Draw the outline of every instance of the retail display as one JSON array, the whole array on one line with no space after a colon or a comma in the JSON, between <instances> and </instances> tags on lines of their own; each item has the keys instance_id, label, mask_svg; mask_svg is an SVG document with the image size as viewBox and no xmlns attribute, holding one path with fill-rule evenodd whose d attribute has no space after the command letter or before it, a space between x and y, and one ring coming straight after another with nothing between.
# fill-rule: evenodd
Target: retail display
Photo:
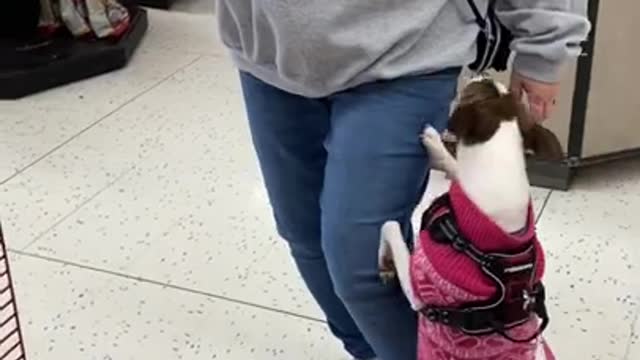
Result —
<instances>
[{"instance_id":1,"label":"retail display","mask_svg":"<svg viewBox=\"0 0 640 360\"><path fill-rule=\"evenodd\" d=\"M128 10L121 4L114 0L86 0L88 22L93 31L98 38L102 38L113 37L118 38L126 31L130 24L130 19Z\"/></svg>"},{"instance_id":2,"label":"retail display","mask_svg":"<svg viewBox=\"0 0 640 360\"><path fill-rule=\"evenodd\" d=\"M14 99L36 92L117 69L125 66L140 42L148 27L147 14L145 10L127 3L123 4L115 0L38 0L37 5L38 10L22 10L16 13L19 17L29 18L29 27L12 28L5 26L0 34L0 99Z\"/></svg>"}]
</instances>

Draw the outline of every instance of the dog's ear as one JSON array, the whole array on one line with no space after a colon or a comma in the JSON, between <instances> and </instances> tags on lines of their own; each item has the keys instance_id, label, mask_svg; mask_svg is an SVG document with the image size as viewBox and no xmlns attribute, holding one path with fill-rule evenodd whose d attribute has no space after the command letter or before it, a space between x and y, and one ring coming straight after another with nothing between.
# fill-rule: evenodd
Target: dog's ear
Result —
<instances>
[{"instance_id":1,"label":"dog's ear","mask_svg":"<svg viewBox=\"0 0 640 360\"><path fill-rule=\"evenodd\" d=\"M516 121L519 117L519 104L511 94L506 94L479 101L463 104L456 108L451 116L449 129L459 140L468 145L472 145L488 141L496 133L502 121Z\"/></svg>"},{"instance_id":2,"label":"dog's ear","mask_svg":"<svg viewBox=\"0 0 640 360\"><path fill-rule=\"evenodd\" d=\"M492 115L485 107L487 102L483 101L462 105L456 108L452 114L449 124L449 130L456 136L458 140L467 145L472 145L488 141L498 130L501 120Z\"/></svg>"},{"instance_id":3,"label":"dog's ear","mask_svg":"<svg viewBox=\"0 0 640 360\"><path fill-rule=\"evenodd\" d=\"M564 157L564 150L557 136L551 131L536 123L529 132L525 133L524 138L524 145L526 150L531 150L536 159L551 161L561 161Z\"/></svg>"}]
</instances>

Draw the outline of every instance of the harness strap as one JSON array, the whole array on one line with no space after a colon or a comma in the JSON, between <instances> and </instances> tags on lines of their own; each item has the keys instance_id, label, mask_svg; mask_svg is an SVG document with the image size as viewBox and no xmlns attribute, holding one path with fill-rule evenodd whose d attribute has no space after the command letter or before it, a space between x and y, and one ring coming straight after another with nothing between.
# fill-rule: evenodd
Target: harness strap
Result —
<instances>
[{"instance_id":1,"label":"harness strap","mask_svg":"<svg viewBox=\"0 0 640 360\"><path fill-rule=\"evenodd\" d=\"M496 317L496 307L478 308L471 307L461 308L429 307L420 310L421 314L430 321L459 329L467 335L480 336L495 334L496 333L515 343L527 343L532 341L539 337L547 327L549 323L549 317L545 305L545 290L542 283L538 283L535 287L532 311L542 320L538 328L533 334L526 338L520 339L511 337L507 331L523 324L530 320L530 318L525 318L512 323L506 324L500 319Z\"/></svg>"},{"instance_id":2,"label":"harness strap","mask_svg":"<svg viewBox=\"0 0 640 360\"><path fill-rule=\"evenodd\" d=\"M470 304L457 308L438 307L428 305L420 311L428 320L457 328L469 335L487 335L497 333L514 342L529 342L537 338L547 327L549 319L545 304L545 290L543 284L535 280L537 267L536 248L533 242L524 250L513 254L485 253L478 249L460 233L448 194L445 194L435 200L423 216L421 230L429 232L431 239L435 242L449 245L456 251L466 255L479 265L482 270L496 285L498 293L493 299L484 303ZM534 335L524 339L517 339L510 336L506 331L530 321L532 312L541 319L541 323ZM505 277L512 282L505 281ZM517 292L515 298L513 291Z\"/></svg>"},{"instance_id":3,"label":"harness strap","mask_svg":"<svg viewBox=\"0 0 640 360\"><path fill-rule=\"evenodd\" d=\"M486 23L477 6L473 0L467 0L467 2L472 11L473 12L476 19L476 23L482 28L486 27Z\"/></svg>"}]
</instances>

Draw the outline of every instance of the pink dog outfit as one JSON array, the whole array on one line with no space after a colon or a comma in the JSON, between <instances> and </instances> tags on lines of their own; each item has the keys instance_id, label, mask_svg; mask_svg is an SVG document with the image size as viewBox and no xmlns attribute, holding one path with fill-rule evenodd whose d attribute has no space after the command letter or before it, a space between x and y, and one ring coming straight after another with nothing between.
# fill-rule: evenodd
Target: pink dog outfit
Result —
<instances>
[{"instance_id":1,"label":"pink dog outfit","mask_svg":"<svg viewBox=\"0 0 640 360\"><path fill-rule=\"evenodd\" d=\"M544 306L544 289L540 283L544 270L544 258L543 251L536 237L533 212L530 207L527 227L517 234L505 233L467 197L460 185L454 182L447 194L437 200L425 214L419 239L411 259L411 278L415 296L426 306L420 311L419 330L418 360L534 360L541 341L540 331L545 327L548 320ZM545 343L544 350L546 360L554 360L553 356ZM535 314L544 320L542 326Z\"/></svg>"}]
</instances>

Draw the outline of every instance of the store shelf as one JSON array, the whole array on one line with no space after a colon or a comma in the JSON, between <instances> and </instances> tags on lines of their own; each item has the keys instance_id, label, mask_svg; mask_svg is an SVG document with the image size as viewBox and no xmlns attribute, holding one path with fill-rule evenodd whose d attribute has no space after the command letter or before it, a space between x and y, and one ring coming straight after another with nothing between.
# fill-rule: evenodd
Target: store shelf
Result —
<instances>
[{"instance_id":1,"label":"store shelf","mask_svg":"<svg viewBox=\"0 0 640 360\"><path fill-rule=\"evenodd\" d=\"M58 86L84 79L125 67L140 43L148 27L148 20L147 13L144 9L133 7L131 11L132 24L127 33L118 42L108 41L93 41L78 40L67 36L54 39L50 42L37 44L27 44L17 48L6 44L0 44L0 76L0 99L15 99Z\"/></svg>"}]
</instances>

